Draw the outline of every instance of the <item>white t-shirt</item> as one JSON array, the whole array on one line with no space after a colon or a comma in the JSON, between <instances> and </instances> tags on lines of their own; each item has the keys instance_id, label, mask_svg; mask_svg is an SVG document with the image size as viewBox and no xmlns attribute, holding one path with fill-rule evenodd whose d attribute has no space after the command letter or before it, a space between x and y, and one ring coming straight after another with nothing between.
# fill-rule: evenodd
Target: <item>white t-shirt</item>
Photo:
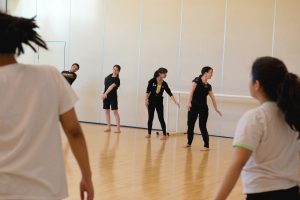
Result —
<instances>
[{"instance_id":1,"label":"white t-shirt","mask_svg":"<svg viewBox=\"0 0 300 200\"><path fill-rule=\"evenodd\" d=\"M11 200L9 199L28 200L55 200L67 197L67 188L62 151L59 121L59 115L69 111L74 105L77 100L77 97L62 75L55 68L47 66L34 66L18 64L13 64L0 67L0 199Z\"/></svg>"},{"instance_id":2,"label":"white t-shirt","mask_svg":"<svg viewBox=\"0 0 300 200\"><path fill-rule=\"evenodd\" d=\"M246 113L240 120L237 126L233 144L234 147L241 147L249 150L253 152L250 158L243 169L242 174L243 187L246 194L264 192L290 188L299 184L299 177L298 173L299 167L299 160L300 140L298 140L298 132L292 130L286 122L282 113L276 103L272 102L266 102L257 108Z\"/></svg>"}]
</instances>

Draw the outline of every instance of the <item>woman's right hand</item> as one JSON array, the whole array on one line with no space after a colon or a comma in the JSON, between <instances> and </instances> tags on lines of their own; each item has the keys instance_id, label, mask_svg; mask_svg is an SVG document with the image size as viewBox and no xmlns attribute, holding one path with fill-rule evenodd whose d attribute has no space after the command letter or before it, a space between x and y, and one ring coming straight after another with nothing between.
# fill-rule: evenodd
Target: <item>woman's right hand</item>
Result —
<instances>
[{"instance_id":1,"label":"woman's right hand","mask_svg":"<svg viewBox=\"0 0 300 200\"><path fill-rule=\"evenodd\" d=\"M101 95L101 99L103 100L107 98L107 95L105 93Z\"/></svg>"},{"instance_id":2,"label":"woman's right hand","mask_svg":"<svg viewBox=\"0 0 300 200\"><path fill-rule=\"evenodd\" d=\"M91 179L85 179L83 177L80 183L80 192L81 200L94 200L94 191L93 184ZM85 199L85 193L87 193L87 197Z\"/></svg>"},{"instance_id":3,"label":"woman's right hand","mask_svg":"<svg viewBox=\"0 0 300 200\"><path fill-rule=\"evenodd\" d=\"M188 102L187 105L187 109L189 112L192 106L191 102Z\"/></svg>"}]
</instances>

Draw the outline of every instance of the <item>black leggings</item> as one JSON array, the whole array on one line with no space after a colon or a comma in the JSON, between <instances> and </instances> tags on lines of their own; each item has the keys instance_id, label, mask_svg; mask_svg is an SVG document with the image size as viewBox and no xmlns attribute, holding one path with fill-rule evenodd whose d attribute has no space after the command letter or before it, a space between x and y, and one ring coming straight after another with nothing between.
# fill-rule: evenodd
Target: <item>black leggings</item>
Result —
<instances>
[{"instance_id":1,"label":"black leggings","mask_svg":"<svg viewBox=\"0 0 300 200\"><path fill-rule=\"evenodd\" d=\"M197 109L192 107L190 111L188 113L188 129L187 133L188 141L188 145L191 145L194 137L194 129L196 121L199 114L199 125L201 133L204 143L204 147L209 148L209 137L206 125L207 125L208 115L208 108L201 108Z\"/></svg>"},{"instance_id":2,"label":"black leggings","mask_svg":"<svg viewBox=\"0 0 300 200\"><path fill-rule=\"evenodd\" d=\"M162 129L164 135L166 135L166 125L164 119L164 110L163 101L151 102L149 100L148 111L148 132L149 136L151 134L153 122L155 109L156 109L158 116Z\"/></svg>"},{"instance_id":3,"label":"black leggings","mask_svg":"<svg viewBox=\"0 0 300 200\"><path fill-rule=\"evenodd\" d=\"M267 192L252 194L247 194L247 196L246 200L299 200L300 198L299 191L299 187L297 186L294 187L289 189L283 190L279 190Z\"/></svg>"}]
</instances>

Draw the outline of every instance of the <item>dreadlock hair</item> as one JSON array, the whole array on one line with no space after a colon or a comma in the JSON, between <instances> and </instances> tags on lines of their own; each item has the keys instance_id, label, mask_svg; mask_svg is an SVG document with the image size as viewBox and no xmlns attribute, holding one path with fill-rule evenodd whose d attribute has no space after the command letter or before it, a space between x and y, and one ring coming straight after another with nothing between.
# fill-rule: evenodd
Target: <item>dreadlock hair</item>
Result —
<instances>
[{"instance_id":1,"label":"dreadlock hair","mask_svg":"<svg viewBox=\"0 0 300 200\"><path fill-rule=\"evenodd\" d=\"M35 30L38 27L35 20L35 17L29 19L21 17L17 17L6 14L0 11L0 54L15 54L19 55L24 53L23 44L28 45L35 53L37 50L34 44L44 49L48 49L46 44L41 37Z\"/></svg>"}]
</instances>

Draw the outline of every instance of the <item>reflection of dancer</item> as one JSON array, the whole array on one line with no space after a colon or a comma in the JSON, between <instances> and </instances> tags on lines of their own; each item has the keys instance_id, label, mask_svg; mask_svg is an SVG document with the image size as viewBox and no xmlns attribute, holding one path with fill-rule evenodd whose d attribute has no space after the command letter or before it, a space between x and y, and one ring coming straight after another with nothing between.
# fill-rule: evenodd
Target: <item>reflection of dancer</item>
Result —
<instances>
[{"instance_id":1,"label":"reflection of dancer","mask_svg":"<svg viewBox=\"0 0 300 200\"><path fill-rule=\"evenodd\" d=\"M71 66L71 67L69 71L63 71L61 72L62 74L66 79L69 83L71 86L75 80L76 80L77 76L76 72L78 71L80 67L79 68L79 64L75 63Z\"/></svg>"},{"instance_id":2,"label":"reflection of dancer","mask_svg":"<svg viewBox=\"0 0 300 200\"><path fill-rule=\"evenodd\" d=\"M162 162L166 146L166 142L161 143L161 145L156 155L155 159L152 159L151 140L148 140L146 152L145 163L144 171L143 175L143 184L142 184L144 187L145 193L149 193L150 200L151 199L155 199L153 195L156 194L152 192L154 192L160 190L158 189L163 189L161 184L160 186L159 182L161 181L159 181L161 173L160 174L162 167ZM151 184L151 190L148 189ZM151 175L149 178L149 174Z\"/></svg>"},{"instance_id":3,"label":"reflection of dancer","mask_svg":"<svg viewBox=\"0 0 300 200\"><path fill-rule=\"evenodd\" d=\"M179 104L174 97L168 85L164 80L167 76L168 70L164 68L160 68L154 73L154 77L148 82L148 85L146 93L145 104L148 110L148 134L145 138L151 138L152 125L153 123L155 109L156 109L161 126L163 131L163 135L162 140L166 140L167 138L166 125L164 119L164 112L163 97L163 93L165 90L174 102L179 108Z\"/></svg>"},{"instance_id":4,"label":"reflection of dancer","mask_svg":"<svg viewBox=\"0 0 300 200\"><path fill-rule=\"evenodd\" d=\"M190 149L186 151L186 157L184 175L184 184L185 182L184 190L185 190L184 194L187 195L182 199L195 199L196 196L198 200L199 199L208 199L207 194L208 196L208 193L203 191L205 191L205 184L208 182L204 181L205 179L205 173L209 172L211 172L206 170L208 164L208 160L209 152L205 152L200 156L202 156L199 163L199 167L197 168L197 172L196 176L194 173L195 165L195 157L193 160L193 153L191 149ZM197 158L199 158L199 155L197 155ZM191 191L195 191L193 192L191 194Z\"/></svg>"},{"instance_id":5,"label":"reflection of dancer","mask_svg":"<svg viewBox=\"0 0 300 200\"><path fill-rule=\"evenodd\" d=\"M118 64L113 67L113 73L109 75L106 77L104 82L105 86L105 90L102 96L103 102L103 109L105 109L107 125L107 127L104 132L109 132L111 131L111 127L110 108L113 112L116 120L117 127L117 131L116 129L115 133L121 133L120 126L120 118L118 110L118 98L117 91L120 85L119 73L120 73L121 68Z\"/></svg>"},{"instance_id":6,"label":"reflection of dancer","mask_svg":"<svg viewBox=\"0 0 300 200\"><path fill-rule=\"evenodd\" d=\"M210 67L203 67L200 76L195 78L193 81L191 90L189 95L187 107L188 107L188 133L187 137L188 139L188 143L186 147L190 147L192 143L194 135L194 129L196 121L199 115L199 124L201 132L202 137L204 142L204 150L209 150L209 137L207 129L208 112L207 97L208 94L212 100L214 108L219 115L222 116L221 112L218 110L214 94L212 91L212 88L208 81L212 77L213 73L213 69Z\"/></svg>"},{"instance_id":7,"label":"reflection of dancer","mask_svg":"<svg viewBox=\"0 0 300 200\"><path fill-rule=\"evenodd\" d=\"M109 189L113 188L115 184L115 174L114 176L115 164L116 152L118 148L120 139L120 134L117 134L116 139L115 139L113 144L111 144L111 134L107 134L105 140L104 138L104 143L103 148L100 153L100 157L99 162L100 160L99 167L100 167L101 179L104 185L106 185Z\"/></svg>"},{"instance_id":8,"label":"reflection of dancer","mask_svg":"<svg viewBox=\"0 0 300 200\"><path fill-rule=\"evenodd\" d=\"M300 142L299 138L300 130L300 78L295 74L289 73L285 65L281 60L271 57L264 57L256 59L252 67L252 79L250 83L250 94L262 104L257 108L247 112L240 120L237 126L233 144L234 148L234 156L221 187L215 200L225 200L233 188L242 172L243 189L247 196L247 200L280 200L284 199L291 200L299 200L299 152Z\"/></svg>"},{"instance_id":9,"label":"reflection of dancer","mask_svg":"<svg viewBox=\"0 0 300 200\"><path fill-rule=\"evenodd\" d=\"M11 16L0 12L0 94L1 98L0 113L0 199L62 199L67 197L67 185L64 165L60 131L60 124L63 128L73 153L79 165L81 173L82 179L80 183L80 191L82 199L86 191L88 194L88 199L92 200L94 195L89 161L85 138L77 118L74 108L77 98L74 92L68 83L54 67L18 64L14 55L24 53L23 45L29 45L35 52L37 47L47 49L47 45L36 31L37 26L34 19L29 19Z\"/></svg>"}]
</instances>

